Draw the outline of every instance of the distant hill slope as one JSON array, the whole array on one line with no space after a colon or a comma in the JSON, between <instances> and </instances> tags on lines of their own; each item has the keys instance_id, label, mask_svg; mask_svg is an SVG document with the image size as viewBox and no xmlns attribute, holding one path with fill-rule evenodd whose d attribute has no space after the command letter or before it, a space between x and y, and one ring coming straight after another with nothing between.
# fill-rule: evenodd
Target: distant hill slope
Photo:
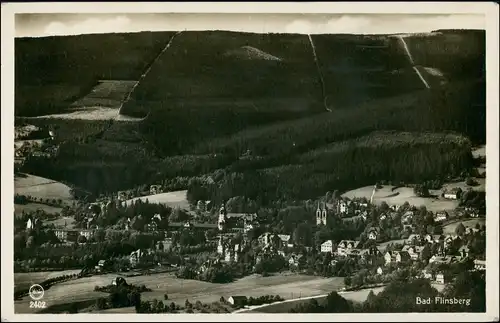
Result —
<instances>
[{"instance_id":1,"label":"distant hill slope","mask_svg":"<svg viewBox=\"0 0 500 323\"><path fill-rule=\"evenodd\" d=\"M216 31L196 32L181 32L173 41L170 47L159 55L174 33L147 33L74 36L16 40L16 115L34 115L60 112L87 95L98 79L137 80L146 67L151 66L151 70L141 81L122 110L126 115L149 116L143 121L134 123L82 120L32 120L38 125L57 125L61 145L59 157L48 160L32 159L25 166L27 172L45 172L38 175L74 183L95 193L113 191L184 176L174 185L176 189L184 189L188 178L217 170L240 171L270 169L273 177L283 173L273 170L283 168L291 181L295 166L291 164L297 157L324 146L370 134L375 131L454 132L467 136L475 143L485 141L484 31L443 31L422 35L311 35L281 34L259 34ZM336 179L330 176L322 185L336 185ZM416 157L428 144L413 147ZM239 158L248 150L256 157L247 159ZM307 178L311 171L304 165L300 174ZM411 163L414 168L419 159L415 157ZM313 44L319 65L314 61ZM321 157L326 166L331 159ZM404 149L397 148L396 152L402 156ZM356 179L363 184L367 177ZM405 47L398 36L404 37ZM373 154L374 161L381 155ZM453 153L462 154L461 148Z\"/></svg>"},{"instance_id":2,"label":"distant hill slope","mask_svg":"<svg viewBox=\"0 0 500 323\"><path fill-rule=\"evenodd\" d=\"M153 33L149 32L125 34L100 34L35 38L15 38L15 80L16 84L15 99L16 115L27 116L34 116L59 112L63 112L73 102L86 95L99 80L137 80L144 69L159 52L174 33L168 32Z\"/></svg>"}]
</instances>

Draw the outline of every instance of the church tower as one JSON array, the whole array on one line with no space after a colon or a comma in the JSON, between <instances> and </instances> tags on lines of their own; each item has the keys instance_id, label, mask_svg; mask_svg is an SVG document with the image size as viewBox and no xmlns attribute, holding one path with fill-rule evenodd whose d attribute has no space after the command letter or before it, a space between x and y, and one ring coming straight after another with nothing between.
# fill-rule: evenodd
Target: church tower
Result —
<instances>
[{"instance_id":1,"label":"church tower","mask_svg":"<svg viewBox=\"0 0 500 323\"><path fill-rule=\"evenodd\" d=\"M326 225L327 221L327 210L326 205L325 203L321 209L320 204L321 203L318 203L318 207L316 211L316 224L319 225Z\"/></svg>"},{"instance_id":2,"label":"church tower","mask_svg":"<svg viewBox=\"0 0 500 323\"><path fill-rule=\"evenodd\" d=\"M322 215L322 213L320 208L320 204L318 201L318 206L316 212L316 223L317 225L321 225L322 221L321 217Z\"/></svg>"},{"instance_id":3,"label":"church tower","mask_svg":"<svg viewBox=\"0 0 500 323\"><path fill-rule=\"evenodd\" d=\"M224 205L222 205L219 211L218 228L220 231L224 230L226 221L226 216L227 214Z\"/></svg>"},{"instance_id":4,"label":"church tower","mask_svg":"<svg viewBox=\"0 0 500 323\"><path fill-rule=\"evenodd\" d=\"M326 203L324 203L324 207L322 211L322 215L321 218L322 224L326 226L327 222L327 210Z\"/></svg>"}]
</instances>

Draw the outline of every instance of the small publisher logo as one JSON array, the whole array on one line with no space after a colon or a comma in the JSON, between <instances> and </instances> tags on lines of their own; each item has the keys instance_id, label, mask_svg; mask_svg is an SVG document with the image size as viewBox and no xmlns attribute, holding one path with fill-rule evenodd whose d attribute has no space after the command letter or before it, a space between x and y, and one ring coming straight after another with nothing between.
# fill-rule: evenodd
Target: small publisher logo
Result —
<instances>
[{"instance_id":1,"label":"small publisher logo","mask_svg":"<svg viewBox=\"0 0 500 323\"><path fill-rule=\"evenodd\" d=\"M31 286L29 290L29 296L30 296L32 300L36 301L42 299L44 295L44 291L43 287L38 284L35 284Z\"/></svg>"}]
</instances>

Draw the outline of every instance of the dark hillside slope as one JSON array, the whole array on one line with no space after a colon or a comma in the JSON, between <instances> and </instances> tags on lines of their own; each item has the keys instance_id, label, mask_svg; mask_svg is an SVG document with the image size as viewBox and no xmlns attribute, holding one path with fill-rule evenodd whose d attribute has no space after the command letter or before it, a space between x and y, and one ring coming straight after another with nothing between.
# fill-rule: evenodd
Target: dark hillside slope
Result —
<instances>
[{"instance_id":1,"label":"dark hillside slope","mask_svg":"<svg viewBox=\"0 0 500 323\"><path fill-rule=\"evenodd\" d=\"M33 116L45 114L51 114L65 111L72 102L88 93L98 80L137 80L144 69L166 44L174 33L168 32L153 33L149 32L126 34L102 34L56 37L28 38L15 38L15 77L16 87L15 100L16 116Z\"/></svg>"},{"instance_id":2,"label":"dark hillside slope","mask_svg":"<svg viewBox=\"0 0 500 323\"><path fill-rule=\"evenodd\" d=\"M485 31L438 31L434 33L402 35L407 46L411 60L397 35L314 35L313 39L325 81L329 108L344 108L378 98L394 96L425 88L425 85L411 66L416 66L423 76L426 82L432 87L438 86L443 83L477 79L484 77L485 52Z\"/></svg>"},{"instance_id":3,"label":"dark hillside slope","mask_svg":"<svg viewBox=\"0 0 500 323\"><path fill-rule=\"evenodd\" d=\"M171 46L159 59L152 70L137 88L128 104L124 106L123 113L140 116L151 112L146 129L151 132L150 137L167 154L178 153L187 145L197 142L201 138L207 138L226 135L252 126L306 116L323 111L320 85L310 45L306 36L300 35L256 34L215 31L217 32L183 32L174 39Z\"/></svg>"},{"instance_id":4,"label":"dark hillside slope","mask_svg":"<svg viewBox=\"0 0 500 323\"><path fill-rule=\"evenodd\" d=\"M484 78L485 72L485 49L486 39L484 30L438 30L429 35L411 35L405 38L408 47L416 64L421 66L432 67L440 70L449 79L456 80Z\"/></svg>"},{"instance_id":5,"label":"dark hillside slope","mask_svg":"<svg viewBox=\"0 0 500 323\"><path fill-rule=\"evenodd\" d=\"M227 137L212 140L199 143L195 151L201 153L213 153L218 152L231 153L237 155L249 149L259 155L285 156L336 141L355 137L376 130L423 131L452 131L464 134L472 138L474 142L484 142L486 137L485 100L485 85L483 81L477 81L472 83L456 83L433 89L419 91L376 101L372 101L347 109L339 110L310 117L246 130Z\"/></svg>"}]
</instances>

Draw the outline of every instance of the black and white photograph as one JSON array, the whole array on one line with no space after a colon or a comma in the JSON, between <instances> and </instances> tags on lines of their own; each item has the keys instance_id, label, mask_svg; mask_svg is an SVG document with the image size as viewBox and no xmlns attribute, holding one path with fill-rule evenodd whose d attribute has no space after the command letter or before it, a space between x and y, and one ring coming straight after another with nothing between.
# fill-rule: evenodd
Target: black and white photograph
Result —
<instances>
[{"instance_id":1,"label":"black and white photograph","mask_svg":"<svg viewBox=\"0 0 500 323\"><path fill-rule=\"evenodd\" d=\"M352 321L372 319L387 313L386 321L401 319L397 314L412 313L419 321L442 313L449 320L498 320L498 4L465 2L422 8L423 4L395 3L401 12L392 12L381 4L343 6L326 12L326 3L299 3L296 13L274 2L274 10L256 9L259 3L225 11L221 2L205 12L199 2L182 11L167 3L88 3L2 4L2 320L100 320L132 319L137 314L162 314L154 320L301 320L339 320L334 314Z\"/></svg>"}]
</instances>

